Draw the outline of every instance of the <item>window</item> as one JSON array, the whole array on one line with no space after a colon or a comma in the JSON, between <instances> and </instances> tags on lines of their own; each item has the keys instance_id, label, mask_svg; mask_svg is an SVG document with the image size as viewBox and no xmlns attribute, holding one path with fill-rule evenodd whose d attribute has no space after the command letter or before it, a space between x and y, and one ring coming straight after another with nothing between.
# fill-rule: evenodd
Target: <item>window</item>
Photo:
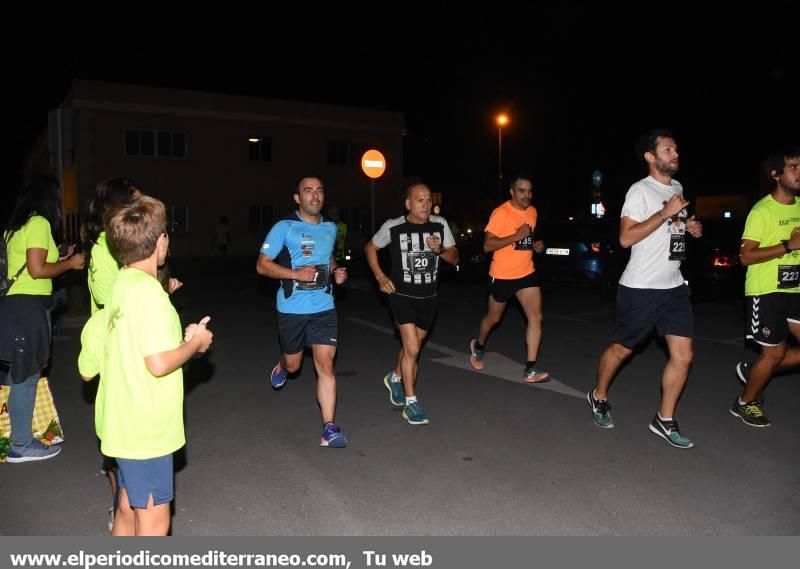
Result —
<instances>
[{"instance_id":1,"label":"window","mask_svg":"<svg viewBox=\"0 0 800 569\"><path fill-rule=\"evenodd\" d=\"M346 141L336 140L330 140L328 143L328 163L336 165L346 165L348 162L348 149L349 145Z\"/></svg>"},{"instance_id":2,"label":"window","mask_svg":"<svg viewBox=\"0 0 800 569\"><path fill-rule=\"evenodd\" d=\"M129 156L136 156L185 158L187 154L186 143L187 138L185 133L180 132L127 129L125 135L125 154Z\"/></svg>"},{"instance_id":3,"label":"window","mask_svg":"<svg viewBox=\"0 0 800 569\"><path fill-rule=\"evenodd\" d=\"M169 213L168 228L171 233L189 233L189 212L187 206L178 206L174 205L169 207Z\"/></svg>"},{"instance_id":4,"label":"window","mask_svg":"<svg viewBox=\"0 0 800 569\"><path fill-rule=\"evenodd\" d=\"M254 136L248 139L249 155L249 161L256 161L271 162L271 137Z\"/></svg>"}]
</instances>

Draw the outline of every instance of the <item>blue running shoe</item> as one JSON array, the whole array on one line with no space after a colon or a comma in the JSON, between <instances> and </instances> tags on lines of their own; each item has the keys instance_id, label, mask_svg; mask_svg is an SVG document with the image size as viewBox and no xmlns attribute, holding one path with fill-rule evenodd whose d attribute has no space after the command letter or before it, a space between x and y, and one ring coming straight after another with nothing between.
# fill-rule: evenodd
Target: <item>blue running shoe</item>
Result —
<instances>
[{"instance_id":1,"label":"blue running shoe","mask_svg":"<svg viewBox=\"0 0 800 569\"><path fill-rule=\"evenodd\" d=\"M286 382L288 375L287 370L282 369L279 361L274 367L271 372L271 385L274 390L278 390L282 388Z\"/></svg>"},{"instance_id":2,"label":"blue running shoe","mask_svg":"<svg viewBox=\"0 0 800 569\"><path fill-rule=\"evenodd\" d=\"M384 384L389 391L391 404L397 407L404 406L405 404L405 393L402 381L392 381L392 372L389 372L384 378Z\"/></svg>"},{"instance_id":3,"label":"blue running shoe","mask_svg":"<svg viewBox=\"0 0 800 569\"><path fill-rule=\"evenodd\" d=\"M405 404L402 414L403 418L406 419L409 424L414 425L427 425L429 422L419 401Z\"/></svg>"},{"instance_id":4,"label":"blue running shoe","mask_svg":"<svg viewBox=\"0 0 800 569\"><path fill-rule=\"evenodd\" d=\"M61 452L61 447L57 445L53 445L49 446L45 445L36 439L32 439L26 446L10 446L8 450L6 461L9 463L18 463L47 460L56 456Z\"/></svg>"},{"instance_id":5,"label":"blue running shoe","mask_svg":"<svg viewBox=\"0 0 800 569\"><path fill-rule=\"evenodd\" d=\"M347 439L341 431L339 426L329 422L324 424L324 428L321 437L320 446L332 448L343 448L347 446Z\"/></svg>"}]
</instances>

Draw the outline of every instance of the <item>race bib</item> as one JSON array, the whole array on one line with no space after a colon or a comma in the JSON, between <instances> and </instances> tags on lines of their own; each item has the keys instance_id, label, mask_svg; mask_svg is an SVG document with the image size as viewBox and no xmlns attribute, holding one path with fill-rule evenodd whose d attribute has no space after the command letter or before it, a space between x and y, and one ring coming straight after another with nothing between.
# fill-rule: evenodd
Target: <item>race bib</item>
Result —
<instances>
[{"instance_id":1,"label":"race bib","mask_svg":"<svg viewBox=\"0 0 800 569\"><path fill-rule=\"evenodd\" d=\"M669 260L674 260L681 261L686 260L686 251L685 234L683 233L670 234L669 255Z\"/></svg>"},{"instance_id":2,"label":"race bib","mask_svg":"<svg viewBox=\"0 0 800 569\"><path fill-rule=\"evenodd\" d=\"M297 290L316 290L326 288L330 283L330 266L327 264L313 265L315 271L314 281L295 281Z\"/></svg>"},{"instance_id":3,"label":"race bib","mask_svg":"<svg viewBox=\"0 0 800 569\"><path fill-rule=\"evenodd\" d=\"M778 265L778 289L784 289L797 288L800 284L800 265Z\"/></svg>"},{"instance_id":4,"label":"race bib","mask_svg":"<svg viewBox=\"0 0 800 569\"><path fill-rule=\"evenodd\" d=\"M436 255L430 251L421 251L417 252L408 252L408 269L412 275L427 273L432 272L436 267Z\"/></svg>"},{"instance_id":5,"label":"race bib","mask_svg":"<svg viewBox=\"0 0 800 569\"><path fill-rule=\"evenodd\" d=\"M534 238L533 232L525 238L514 243L514 250L533 250Z\"/></svg>"}]
</instances>

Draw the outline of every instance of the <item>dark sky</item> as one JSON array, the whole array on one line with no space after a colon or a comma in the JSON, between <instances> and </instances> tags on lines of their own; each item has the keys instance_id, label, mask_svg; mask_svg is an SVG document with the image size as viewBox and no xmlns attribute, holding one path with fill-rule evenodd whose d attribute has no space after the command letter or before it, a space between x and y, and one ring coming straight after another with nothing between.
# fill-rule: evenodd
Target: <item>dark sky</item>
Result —
<instances>
[{"instance_id":1,"label":"dark sky","mask_svg":"<svg viewBox=\"0 0 800 569\"><path fill-rule=\"evenodd\" d=\"M592 171L598 167L606 176L605 190L612 201L642 174L632 150L637 135L656 126L674 130L682 151L681 179L688 195L751 192L758 186L758 166L765 153L797 139L797 9L788 2L750 2L746 9L678 7L659 2L630 11L562 2L556 10L488 2L469 13L458 3L394 4L339 3L322 11L310 4L290 13L269 3L106 3L91 7L52 8L23 43L9 53L13 85L11 127L16 143L10 171L18 176L23 154L46 124L46 112L58 104L74 77L373 107L405 111L407 124L405 174L421 176L440 189L472 199L497 195L497 130L492 118L502 110L512 118L503 135L505 172L522 169L533 174L540 201L557 207L573 195L589 192Z\"/></svg>"}]
</instances>

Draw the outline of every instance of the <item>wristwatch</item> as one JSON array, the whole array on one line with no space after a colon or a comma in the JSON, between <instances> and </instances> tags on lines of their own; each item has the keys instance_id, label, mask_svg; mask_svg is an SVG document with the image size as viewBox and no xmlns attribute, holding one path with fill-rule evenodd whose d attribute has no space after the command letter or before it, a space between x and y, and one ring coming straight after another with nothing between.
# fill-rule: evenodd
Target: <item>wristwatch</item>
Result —
<instances>
[{"instance_id":1,"label":"wristwatch","mask_svg":"<svg viewBox=\"0 0 800 569\"><path fill-rule=\"evenodd\" d=\"M787 240L781 240L781 242L783 246L786 253L786 254L790 254L792 251L792 250L789 245L789 241Z\"/></svg>"}]
</instances>

